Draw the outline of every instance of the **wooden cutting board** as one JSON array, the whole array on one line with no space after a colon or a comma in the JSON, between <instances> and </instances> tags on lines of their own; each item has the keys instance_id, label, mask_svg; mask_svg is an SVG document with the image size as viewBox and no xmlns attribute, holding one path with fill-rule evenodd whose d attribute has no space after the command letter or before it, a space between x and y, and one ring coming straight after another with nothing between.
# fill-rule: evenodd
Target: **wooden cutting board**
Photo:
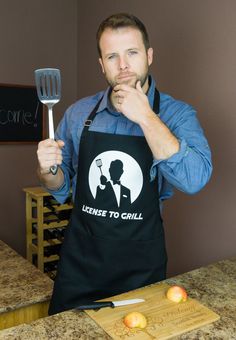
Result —
<instances>
[{"instance_id":1,"label":"wooden cutting board","mask_svg":"<svg viewBox=\"0 0 236 340\"><path fill-rule=\"evenodd\" d=\"M139 289L112 297L112 301L137 298L144 298L146 302L121 307L117 307L113 309L109 308L103 308L97 311L91 310L87 310L86 313L93 319L114 339L130 340L141 339L169 339L173 337L187 332L213 322L221 318L217 314L201 304L195 299L188 298L186 302L176 303L171 301L166 298L166 291L170 286L166 284L158 284ZM130 329L125 326L123 322L123 319L126 314L134 311L141 312L147 317L147 327L144 329ZM103 299L107 300L111 299Z\"/></svg>"}]
</instances>

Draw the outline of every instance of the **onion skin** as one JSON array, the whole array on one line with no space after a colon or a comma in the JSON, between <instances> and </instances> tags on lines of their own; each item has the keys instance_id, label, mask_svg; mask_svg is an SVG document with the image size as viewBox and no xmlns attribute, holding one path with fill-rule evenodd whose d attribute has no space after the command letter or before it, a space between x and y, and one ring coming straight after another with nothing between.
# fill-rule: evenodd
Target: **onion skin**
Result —
<instances>
[{"instance_id":1,"label":"onion skin","mask_svg":"<svg viewBox=\"0 0 236 340\"><path fill-rule=\"evenodd\" d=\"M176 285L169 288L166 294L167 298L172 301L177 303L181 302L185 302L186 301L188 296L186 290L183 288L179 286Z\"/></svg>"},{"instance_id":2,"label":"onion skin","mask_svg":"<svg viewBox=\"0 0 236 340\"><path fill-rule=\"evenodd\" d=\"M126 327L127 326L129 328L140 328L142 329L146 327L147 326L147 322L146 318L142 313L138 312L132 312L128 314L127 314L124 319L123 321Z\"/></svg>"}]
</instances>

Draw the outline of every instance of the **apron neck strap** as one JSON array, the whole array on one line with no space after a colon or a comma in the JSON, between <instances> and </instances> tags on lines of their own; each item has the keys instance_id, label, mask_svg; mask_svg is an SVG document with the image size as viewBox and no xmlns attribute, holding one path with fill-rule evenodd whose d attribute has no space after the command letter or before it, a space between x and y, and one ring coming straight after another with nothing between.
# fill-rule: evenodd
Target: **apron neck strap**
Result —
<instances>
[{"instance_id":1,"label":"apron neck strap","mask_svg":"<svg viewBox=\"0 0 236 340\"><path fill-rule=\"evenodd\" d=\"M154 101L153 106L153 110L158 116L160 109L160 95L159 91L155 88Z\"/></svg>"},{"instance_id":2,"label":"apron neck strap","mask_svg":"<svg viewBox=\"0 0 236 340\"><path fill-rule=\"evenodd\" d=\"M89 115L87 119L84 123L84 127L83 131L86 130L88 130L89 126L93 123L92 122L96 115L97 111L98 108L103 98L103 96L102 96L97 103L94 108Z\"/></svg>"},{"instance_id":3,"label":"apron neck strap","mask_svg":"<svg viewBox=\"0 0 236 340\"><path fill-rule=\"evenodd\" d=\"M87 119L84 124L83 134L87 132L95 117L99 106L103 98L103 95L99 100L98 102L92 111L89 115ZM154 101L153 106L153 110L157 115L159 114L160 102L160 96L159 92L155 87Z\"/></svg>"}]
</instances>

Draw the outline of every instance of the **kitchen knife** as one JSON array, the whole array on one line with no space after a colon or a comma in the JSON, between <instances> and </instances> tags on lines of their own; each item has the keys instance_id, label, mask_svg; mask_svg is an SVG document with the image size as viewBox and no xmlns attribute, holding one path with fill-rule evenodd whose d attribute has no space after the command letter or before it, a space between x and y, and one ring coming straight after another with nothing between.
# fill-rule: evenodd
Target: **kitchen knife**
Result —
<instances>
[{"instance_id":1,"label":"kitchen knife","mask_svg":"<svg viewBox=\"0 0 236 340\"><path fill-rule=\"evenodd\" d=\"M97 309L99 309L105 307L111 307L111 308L128 305L133 304L140 303L146 301L143 299L127 299L129 300L113 301L108 301L94 302L78 306L74 309L78 310Z\"/></svg>"}]
</instances>

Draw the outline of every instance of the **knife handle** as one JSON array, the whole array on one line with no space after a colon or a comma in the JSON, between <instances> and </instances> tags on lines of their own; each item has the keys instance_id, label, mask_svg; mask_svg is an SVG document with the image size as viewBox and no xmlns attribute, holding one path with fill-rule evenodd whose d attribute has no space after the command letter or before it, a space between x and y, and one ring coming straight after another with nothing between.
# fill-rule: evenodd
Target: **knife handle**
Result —
<instances>
[{"instance_id":1,"label":"knife handle","mask_svg":"<svg viewBox=\"0 0 236 340\"><path fill-rule=\"evenodd\" d=\"M104 302L95 302L83 305L78 306L74 309L79 310L84 310L95 309L99 309L105 307L109 307L113 308L115 307L112 301L108 301Z\"/></svg>"}]
</instances>

